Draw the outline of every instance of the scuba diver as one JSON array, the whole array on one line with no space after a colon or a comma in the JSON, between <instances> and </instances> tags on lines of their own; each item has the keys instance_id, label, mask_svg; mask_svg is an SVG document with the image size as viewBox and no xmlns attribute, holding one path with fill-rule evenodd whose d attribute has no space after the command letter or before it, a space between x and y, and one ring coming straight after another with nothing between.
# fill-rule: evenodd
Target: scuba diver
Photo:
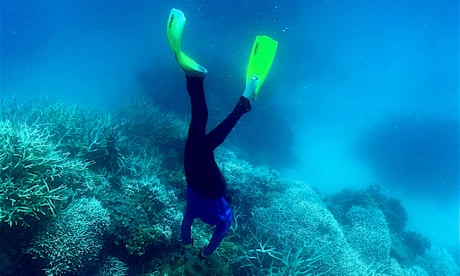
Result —
<instances>
[{"instance_id":1,"label":"scuba diver","mask_svg":"<svg viewBox=\"0 0 460 276\"><path fill-rule=\"evenodd\" d=\"M214 151L226 138L241 117L251 110L251 105L255 100L273 62L278 42L266 36L257 36L252 50L247 72L245 90L231 113L218 126L206 134L206 128L208 117L208 111L205 98L203 82L208 70L181 51L182 34L185 24L185 17L182 11L172 8L167 23L167 33L169 44L175 55L176 60L185 73L187 90L190 98L191 106L191 121L189 126L184 155L184 166L187 185L187 203L181 227L181 238L185 252L189 252L193 247L191 235L191 227L193 222L197 217L205 223L215 226L213 235L207 246L200 251L199 257L203 259L211 255L217 248L228 231L232 221L232 211L225 197L227 189L226 182L214 158Z\"/></svg>"}]
</instances>

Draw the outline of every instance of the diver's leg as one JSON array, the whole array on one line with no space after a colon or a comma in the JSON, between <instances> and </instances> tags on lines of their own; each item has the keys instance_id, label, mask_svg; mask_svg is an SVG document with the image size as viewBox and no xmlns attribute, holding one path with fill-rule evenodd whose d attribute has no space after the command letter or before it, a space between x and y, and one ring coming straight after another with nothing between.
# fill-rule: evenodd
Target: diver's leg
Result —
<instances>
[{"instance_id":1,"label":"diver's leg","mask_svg":"<svg viewBox=\"0 0 460 276\"><path fill-rule=\"evenodd\" d=\"M189 128L189 139L201 139L205 136L207 120L208 120L208 111L204 93L204 77L201 77L186 75L186 79L187 89L190 99L191 103L191 122Z\"/></svg>"},{"instance_id":2,"label":"diver's leg","mask_svg":"<svg viewBox=\"0 0 460 276\"><path fill-rule=\"evenodd\" d=\"M233 110L223 121L206 136L206 143L209 148L213 150L219 146L223 142L242 116L251 110L251 105L250 101L246 98L242 96Z\"/></svg>"},{"instance_id":3,"label":"diver's leg","mask_svg":"<svg viewBox=\"0 0 460 276\"><path fill-rule=\"evenodd\" d=\"M243 93L234 109L223 122L222 122L212 131L207 135L206 139L207 145L210 150L213 150L219 146L223 142L234 127L242 115L250 111L252 103L255 98L255 90L257 86L258 82L258 78L251 78L247 84Z\"/></svg>"},{"instance_id":4,"label":"diver's leg","mask_svg":"<svg viewBox=\"0 0 460 276\"><path fill-rule=\"evenodd\" d=\"M190 174L195 171L196 163L199 157L205 149L206 126L208 118L208 111L204 94L203 79L202 77L191 76L187 75L186 77L187 85L187 90L190 97L191 105L191 120L188 132L187 140L185 145L184 158L184 166L186 177L190 177Z\"/></svg>"}]
</instances>

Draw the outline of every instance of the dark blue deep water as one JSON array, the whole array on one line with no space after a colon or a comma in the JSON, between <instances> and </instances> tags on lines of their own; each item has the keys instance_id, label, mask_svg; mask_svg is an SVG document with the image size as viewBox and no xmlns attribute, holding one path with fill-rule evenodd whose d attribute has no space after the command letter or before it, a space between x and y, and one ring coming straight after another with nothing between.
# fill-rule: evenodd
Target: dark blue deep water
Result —
<instances>
[{"instance_id":1,"label":"dark blue deep water","mask_svg":"<svg viewBox=\"0 0 460 276\"><path fill-rule=\"evenodd\" d=\"M325 196L334 194L344 189L365 190L371 185L379 186L380 193L399 199L407 214L407 228L424 236L434 246L445 248L457 261L460 243L459 226L460 173L459 56L459 2L450 0L360 1L321 0L317 1L283 0L214 0L150 1L104 0L35 1L1 0L0 5L0 98L5 102L21 103L44 97L56 98L67 103L107 113L139 94L151 101L163 112L171 112L187 120L190 110L184 77L169 48L165 32L166 19L172 7L183 10L187 18L183 39L183 50L207 67L206 92L209 109L209 129L223 119L232 108L243 90L248 57L255 35L265 34L279 40L278 52L270 74L252 111L241 120L224 145L255 166L269 167L280 172L281 177L303 181ZM17 252L0 253L4 274L17 273L10 260L17 257ZM147 259L117 256L130 266L145 263ZM23 262L44 267L22 256ZM33 236L33 230L23 235ZM28 238L16 237L22 242Z\"/></svg>"}]
</instances>

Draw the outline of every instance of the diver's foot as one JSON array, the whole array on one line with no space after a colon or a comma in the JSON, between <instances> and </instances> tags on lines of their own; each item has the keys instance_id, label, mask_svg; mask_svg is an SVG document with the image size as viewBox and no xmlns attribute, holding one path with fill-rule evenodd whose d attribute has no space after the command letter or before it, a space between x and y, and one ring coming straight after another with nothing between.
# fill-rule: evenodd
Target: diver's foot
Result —
<instances>
[{"instance_id":1,"label":"diver's foot","mask_svg":"<svg viewBox=\"0 0 460 276\"><path fill-rule=\"evenodd\" d=\"M257 85L259 80L257 77L258 76L253 75L248 81L246 85L245 89L242 96L246 98L250 101L251 105L255 100L255 93Z\"/></svg>"},{"instance_id":2,"label":"diver's foot","mask_svg":"<svg viewBox=\"0 0 460 276\"><path fill-rule=\"evenodd\" d=\"M177 53L176 54L176 58L179 64L187 76L193 76L200 77L204 78L207 74L207 69L188 56L184 53L183 52L179 52Z\"/></svg>"}]
</instances>

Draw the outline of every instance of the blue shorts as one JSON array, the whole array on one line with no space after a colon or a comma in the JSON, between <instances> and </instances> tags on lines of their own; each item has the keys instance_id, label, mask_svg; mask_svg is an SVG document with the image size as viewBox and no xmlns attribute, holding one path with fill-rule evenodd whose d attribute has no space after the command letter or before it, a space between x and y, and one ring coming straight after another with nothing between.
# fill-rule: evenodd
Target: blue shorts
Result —
<instances>
[{"instance_id":1,"label":"blue shorts","mask_svg":"<svg viewBox=\"0 0 460 276\"><path fill-rule=\"evenodd\" d=\"M211 255L218 246L230 228L232 220L232 212L227 202L224 197L215 200L207 199L199 195L190 188L187 188L187 206L181 226L181 237L184 245L192 244L191 233L191 227L195 218L200 218L205 223L216 226L212 237L208 245L203 250L204 255Z\"/></svg>"},{"instance_id":2,"label":"blue shorts","mask_svg":"<svg viewBox=\"0 0 460 276\"><path fill-rule=\"evenodd\" d=\"M191 219L200 218L204 222L211 225L226 224L227 231L230 226L232 221L232 213L231 209L229 205L224 197L214 200L205 198L199 195L195 192L189 187L187 190L187 205L185 215Z\"/></svg>"}]
</instances>

